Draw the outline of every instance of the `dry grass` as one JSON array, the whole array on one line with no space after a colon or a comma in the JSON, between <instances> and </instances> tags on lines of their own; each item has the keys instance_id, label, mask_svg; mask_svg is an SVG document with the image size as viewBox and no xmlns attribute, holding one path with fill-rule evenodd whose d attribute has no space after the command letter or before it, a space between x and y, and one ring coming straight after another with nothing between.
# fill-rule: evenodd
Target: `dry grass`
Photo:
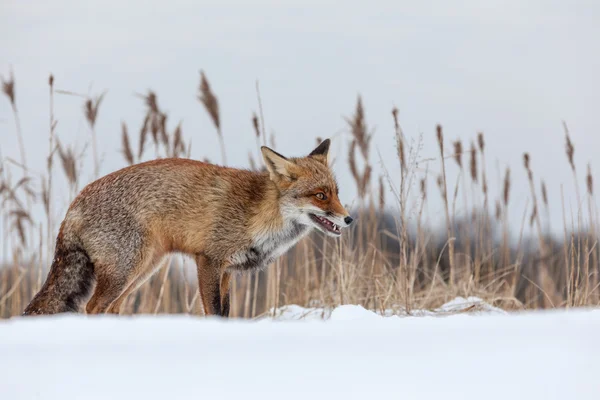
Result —
<instances>
[{"instance_id":1,"label":"dry grass","mask_svg":"<svg viewBox=\"0 0 600 400\"><path fill-rule=\"evenodd\" d=\"M357 303L374 310L432 308L456 296L479 296L494 305L509 309L596 306L600 303L597 221L591 168L587 167L585 200L576 185L575 191L580 208L575 219L564 218L564 236L561 241L553 239L544 225L541 210L548 210L549 201L545 182L536 183L531 157L525 152L523 158L530 189L530 203L519 226L511 226L507 217L510 208L511 170L506 168L503 182L498 182L500 198L490 199L486 172L485 139L482 132L471 140L468 148L459 140L447 143L440 124L436 131L439 148L439 176L421 167L420 142L409 141L401 129L399 111L394 108L391 113L397 147L397 160L382 160L384 175L374 178L370 132L363 103L359 96L354 113L347 118L349 143L347 161L359 195L356 211L358 223L339 239L330 239L316 233L305 239L267 270L254 275L237 276L233 283L232 316L254 318L281 304L333 306L343 303ZM54 94L71 94L55 90L54 78L49 76L49 150L45 174L39 179L28 170L17 108L16 84L12 75L2 82L5 99L11 106L21 153L21 162L2 157L0 168L0 225L2 229L3 254L10 257L0 269L0 317L18 316L43 282L48 266L59 221L52 218L55 201L54 181L61 179L68 183L71 200L85 183L80 173L83 153L61 142L55 133ZM178 254L164 260L163 269L127 300L123 313L202 313L192 261ZM122 154L126 165L157 157L189 157L191 150L179 124L169 130L168 115L160 108L156 92L140 96L147 108L138 133L138 149L133 149L129 128L122 123ZM197 96L216 128L224 164L225 153L218 99L203 71ZM427 181L437 181L444 206L445 228L443 233L430 231L425 217L431 195L427 191ZM267 143L260 91L256 83L259 111L250 115L257 148L249 152L250 168L260 169L259 146ZM86 99L83 111L92 133L93 170L100 171L95 128L97 119L101 117L103 95ZM567 165L577 183L575 148L565 124ZM447 162L453 159L459 169L459 178L454 186L447 179ZM386 171L395 165L400 168L400 182L393 182ZM536 228L537 238L527 238L522 232L527 222ZM44 207L46 221L33 220L35 207ZM496 205L495 220L490 213L490 202ZM540 205L536 187L542 188ZM53 168L56 157L60 168ZM463 203L457 205L460 192ZM272 147L276 138L270 137ZM508 239L518 237L517 243Z\"/></svg>"}]
</instances>

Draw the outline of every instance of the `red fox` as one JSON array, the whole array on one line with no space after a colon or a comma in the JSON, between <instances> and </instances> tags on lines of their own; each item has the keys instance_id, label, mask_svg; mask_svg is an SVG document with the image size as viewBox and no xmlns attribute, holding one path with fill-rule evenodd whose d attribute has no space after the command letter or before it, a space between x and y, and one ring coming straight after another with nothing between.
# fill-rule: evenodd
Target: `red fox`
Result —
<instances>
[{"instance_id":1,"label":"red fox","mask_svg":"<svg viewBox=\"0 0 600 400\"><path fill-rule=\"evenodd\" d=\"M187 159L161 159L130 166L103 177L85 187L69 207L57 237L54 259L44 285L24 311L24 315L48 314L83 311L83 306L95 289L85 308L88 313L118 313L124 300L155 272L162 257L171 252L180 252L192 256L196 260L200 293L206 315L229 316L229 280L234 271L250 271L265 267L285 252L313 228L332 236L341 236L341 229L350 225L353 219L339 201L337 184L328 163L330 140L326 139L305 158L287 158L267 147L261 148L267 171L259 172L229 168Z\"/></svg>"}]
</instances>

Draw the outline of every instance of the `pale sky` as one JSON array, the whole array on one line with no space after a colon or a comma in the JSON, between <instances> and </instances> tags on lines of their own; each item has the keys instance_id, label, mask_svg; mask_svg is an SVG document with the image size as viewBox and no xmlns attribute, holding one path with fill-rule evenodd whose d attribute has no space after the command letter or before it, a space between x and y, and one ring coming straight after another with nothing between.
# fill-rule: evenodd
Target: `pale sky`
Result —
<instances>
[{"instance_id":1,"label":"pale sky","mask_svg":"<svg viewBox=\"0 0 600 400\"><path fill-rule=\"evenodd\" d=\"M6 77L12 66L17 82L17 97L30 165L36 172L45 170L48 128L48 74L54 73L56 88L94 95L108 91L97 122L103 174L122 167L120 123L125 120L134 133L143 121L143 103L133 94L156 90L161 107L169 112L170 127L181 119L185 137L192 140L192 158L219 160L219 147L211 121L196 99L200 68L205 71L220 102L222 126L230 166L248 167L247 152L256 150L251 121L252 112L258 110L255 83L259 79L267 131L276 133L278 152L292 156L310 152L317 137L334 137L333 149L341 158L335 166L344 203L353 204L356 194L345 157L350 137L343 117L352 114L358 93L363 97L367 120L374 130L372 161L379 165L378 150L395 182L399 176L390 111L396 105L400 111L400 122L407 137L417 139L422 132L424 140L419 159L436 158L435 124L442 123L449 153L451 140L462 139L465 145L481 130L486 136L490 185L496 197L506 165L512 168L511 220L518 229L529 192L522 164L523 151L530 152L536 178L545 178L549 187L552 225L561 227L560 183L564 184L568 207L574 207L573 181L565 156L561 120L568 122L576 148L575 157L582 191L586 164L590 161L594 172L600 171L600 161L594 157L599 146L600 120L595 113L600 109L600 3L593 1L384 1L376 2L354 1L167 1L25 1L3 0L0 6L0 74ZM56 95L55 114L59 122L57 133L63 142L77 142L80 149L91 139L82 111L82 98ZM18 156L13 119L7 99L0 98L0 145L3 156ZM429 163L431 202L428 209L433 223L443 216L434 181L440 163ZM67 200L66 191L57 210L58 220L63 218ZM90 154L84 174L91 178L92 163ZM451 161L448 172L453 180L457 170Z\"/></svg>"}]
</instances>

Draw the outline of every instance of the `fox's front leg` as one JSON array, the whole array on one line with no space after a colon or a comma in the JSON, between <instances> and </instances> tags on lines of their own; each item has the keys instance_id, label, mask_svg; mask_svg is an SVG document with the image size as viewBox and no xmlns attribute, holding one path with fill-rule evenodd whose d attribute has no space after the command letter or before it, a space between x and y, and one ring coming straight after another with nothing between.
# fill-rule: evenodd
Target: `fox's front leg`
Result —
<instances>
[{"instance_id":1,"label":"fox's front leg","mask_svg":"<svg viewBox=\"0 0 600 400\"><path fill-rule=\"evenodd\" d=\"M199 283L199 289L205 313L205 315L213 315L224 316L224 310L221 303L221 280L222 272L221 265L202 254L198 254L196 257L197 270ZM227 304L227 313L229 308Z\"/></svg>"},{"instance_id":2,"label":"fox's front leg","mask_svg":"<svg viewBox=\"0 0 600 400\"><path fill-rule=\"evenodd\" d=\"M229 317L230 309L230 283L231 273L226 271L221 275L220 292L222 312L222 316Z\"/></svg>"}]
</instances>

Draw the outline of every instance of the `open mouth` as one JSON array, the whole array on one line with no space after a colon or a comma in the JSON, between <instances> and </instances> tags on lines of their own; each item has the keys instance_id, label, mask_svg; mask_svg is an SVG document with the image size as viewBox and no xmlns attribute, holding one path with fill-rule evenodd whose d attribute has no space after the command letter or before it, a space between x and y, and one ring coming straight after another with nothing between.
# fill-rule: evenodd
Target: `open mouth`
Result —
<instances>
[{"instance_id":1,"label":"open mouth","mask_svg":"<svg viewBox=\"0 0 600 400\"><path fill-rule=\"evenodd\" d=\"M326 218L318 216L314 214L309 214L310 218L318 225L324 229L322 230L324 230L331 233L335 235L341 235L341 228L337 225L331 221Z\"/></svg>"}]
</instances>

